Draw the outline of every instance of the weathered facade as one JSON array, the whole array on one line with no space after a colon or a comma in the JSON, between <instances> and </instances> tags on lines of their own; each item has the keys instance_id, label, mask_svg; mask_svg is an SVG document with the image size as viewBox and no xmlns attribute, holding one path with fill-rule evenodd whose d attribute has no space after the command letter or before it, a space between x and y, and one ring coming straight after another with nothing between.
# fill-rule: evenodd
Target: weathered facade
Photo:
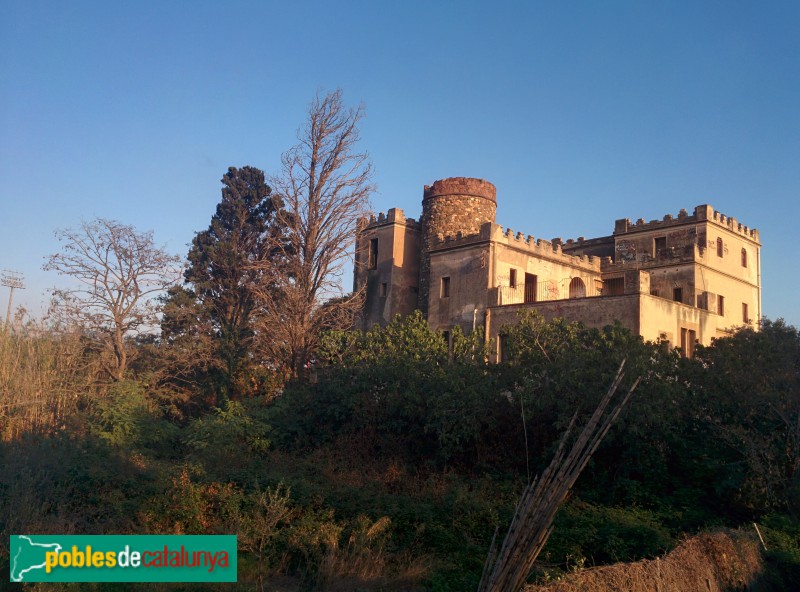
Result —
<instances>
[{"instance_id":1,"label":"weathered facade","mask_svg":"<svg viewBox=\"0 0 800 592\"><path fill-rule=\"evenodd\" d=\"M440 180L424 188L421 219L406 218L402 210L394 209L359 224L354 275L354 288L366 287L366 303L360 321L362 328L386 323L396 314L407 314L419 307L434 329L446 331L457 325L467 332L480 325L495 347L494 357L502 357L501 327L515 322L520 311L534 308L547 318L562 317L599 328L616 321L648 340L666 340L690 355L696 342L706 344L738 325L752 324L761 317L760 241L758 232L706 205L655 221L616 219L613 235L587 240L535 239L494 224L497 201L495 186L485 180L460 177Z\"/></svg>"}]
</instances>

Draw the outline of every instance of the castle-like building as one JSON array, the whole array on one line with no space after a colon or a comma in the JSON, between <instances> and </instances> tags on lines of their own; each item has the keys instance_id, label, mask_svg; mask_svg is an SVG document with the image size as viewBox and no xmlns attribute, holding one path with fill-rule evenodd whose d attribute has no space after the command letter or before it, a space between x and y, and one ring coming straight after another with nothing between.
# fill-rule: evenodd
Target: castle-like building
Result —
<instances>
[{"instance_id":1,"label":"castle-like building","mask_svg":"<svg viewBox=\"0 0 800 592\"><path fill-rule=\"evenodd\" d=\"M758 232L706 205L648 222L617 219L611 236L589 239L535 239L494 224L497 204L495 186L485 180L459 177L440 180L424 188L421 219L406 218L400 208L360 222L358 229L353 287L366 289L366 300L359 322L364 329L389 322L396 313L404 315L420 308L432 327L447 334L457 324L467 333L480 325L494 345L493 359L503 359L502 326L515 323L521 310L535 309L547 318L562 317L598 328L617 321L646 340L664 339L691 356L696 342L706 345L736 326L754 324L761 316L760 242Z\"/></svg>"}]
</instances>

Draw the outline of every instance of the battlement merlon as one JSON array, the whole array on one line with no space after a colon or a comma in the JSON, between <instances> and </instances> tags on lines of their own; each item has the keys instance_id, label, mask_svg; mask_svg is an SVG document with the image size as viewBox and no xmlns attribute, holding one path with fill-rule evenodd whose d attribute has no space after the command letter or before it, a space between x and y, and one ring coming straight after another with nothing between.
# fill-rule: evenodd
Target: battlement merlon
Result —
<instances>
[{"instance_id":1,"label":"battlement merlon","mask_svg":"<svg viewBox=\"0 0 800 592\"><path fill-rule=\"evenodd\" d=\"M676 218L668 214L661 220L654 220L646 222L642 219L637 220L636 223L631 223L630 219L618 219L615 223L614 235L654 230L699 222L711 222L760 244L758 230L741 224L735 219L715 210L708 203L695 207L693 215L689 215L685 209L681 210Z\"/></svg>"},{"instance_id":2,"label":"battlement merlon","mask_svg":"<svg viewBox=\"0 0 800 592\"><path fill-rule=\"evenodd\" d=\"M592 255L572 255L562 252L561 244L544 239L537 239L530 235L526 236L513 230L487 221L481 226L480 233L466 234L459 232L454 235L438 235L431 244L431 253L493 241L509 247L524 251L539 257L586 270L590 269L599 273L604 257Z\"/></svg>"},{"instance_id":3,"label":"battlement merlon","mask_svg":"<svg viewBox=\"0 0 800 592\"><path fill-rule=\"evenodd\" d=\"M377 216L373 214L368 217L364 216L359 219L357 225L358 232L364 232L364 231L392 224L401 224L413 229L420 230L420 223L413 218L406 218L402 209L398 208L391 208L385 213L381 212Z\"/></svg>"},{"instance_id":4,"label":"battlement merlon","mask_svg":"<svg viewBox=\"0 0 800 592\"><path fill-rule=\"evenodd\" d=\"M447 249L480 243L487 242L488 238L482 233L469 233L465 234L459 231L454 234L445 235L440 233L432 239L430 247L431 252L443 249Z\"/></svg>"},{"instance_id":5,"label":"battlement merlon","mask_svg":"<svg viewBox=\"0 0 800 592\"><path fill-rule=\"evenodd\" d=\"M525 251L533 255L584 269L590 269L599 272L601 265L601 257L593 255L571 255L562 251L562 243L558 241L552 241L541 238L537 239L530 235L526 236L521 233L516 233L511 229L495 224L484 224L481 228L481 235L506 246Z\"/></svg>"},{"instance_id":6,"label":"battlement merlon","mask_svg":"<svg viewBox=\"0 0 800 592\"><path fill-rule=\"evenodd\" d=\"M559 244L566 248L573 247L588 247L607 244L608 243L613 243L613 236L607 236L587 239L581 236L576 239L569 238L565 240L560 237L554 238L550 241L555 244Z\"/></svg>"},{"instance_id":7,"label":"battlement merlon","mask_svg":"<svg viewBox=\"0 0 800 592\"><path fill-rule=\"evenodd\" d=\"M491 183L482 179L462 177L453 177L435 181L432 185L425 185L423 193L423 202L429 199L442 196L454 195L480 197L488 200L496 204L496 187Z\"/></svg>"}]
</instances>

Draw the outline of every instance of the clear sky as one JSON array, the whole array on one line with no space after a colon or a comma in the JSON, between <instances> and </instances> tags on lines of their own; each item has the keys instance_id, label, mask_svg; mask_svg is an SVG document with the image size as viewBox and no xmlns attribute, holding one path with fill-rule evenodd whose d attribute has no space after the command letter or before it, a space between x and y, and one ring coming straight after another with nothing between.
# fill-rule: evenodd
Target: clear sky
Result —
<instances>
[{"instance_id":1,"label":"clear sky","mask_svg":"<svg viewBox=\"0 0 800 592\"><path fill-rule=\"evenodd\" d=\"M296 133L314 93L341 87L346 103L366 105L362 144L376 166L374 210L402 207L408 216L419 216L423 185L450 176L482 177L498 188L498 223L541 238L609 235L617 218L654 219L705 203L761 232L764 314L800 326L800 274L797 267L800 182L800 2L643 2L374 2L23 1L2 0L0 10L0 267L23 272L28 287L13 299L39 314L48 298L47 289L64 281L56 273L40 271L46 256L59 248L52 231L100 215L150 230L170 251L184 255L195 232L206 229L220 197L220 179L229 166L253 165L270 173L278 171L280 154L296 142ZM9 291L0 290L0 315L4 315Z\"/></svg>"}]
</instances>

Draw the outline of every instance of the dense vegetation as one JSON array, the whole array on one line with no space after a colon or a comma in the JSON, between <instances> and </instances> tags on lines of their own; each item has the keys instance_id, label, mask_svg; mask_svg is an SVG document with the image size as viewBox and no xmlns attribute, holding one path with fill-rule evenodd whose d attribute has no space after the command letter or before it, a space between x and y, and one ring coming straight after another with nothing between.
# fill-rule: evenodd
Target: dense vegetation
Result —
<instances>
[{"instance_id":1,"label":"dense vegetation","mask_svg":"<svg viewBox=\"0 0 800 592\"><path fill-rule=\"evenodd\" d=\"M660 556L688 533L759 523L770 547L762 590L800 589L800 333L780 321L742 329L685 359L665 344L646 343L617 325L598 330L530 315L507 329L508 362L490 366L482 334L453 331L448 344L418 313L364 333L349 331L364 293L337 294L338 278L372 190L368 157L355 149L363 108L346 109L337 91L313 100L297 146L282 156L282 173L270 179L254 167L230 168L224 178L221 200L207 230L195 235L180 286L171 277L179 262L156 245L152 235L103 219L60 233L64 251L51 257L47 266L71 277L71 288L56 291L55 305L47 321L7 324L0 341L0 537L16 534L238 534L239 584L206 589L279 590L476 590L494 531L507 528L522 490L550 461L556 444L577 411L579 425L589 417L625 358L628 384L642 378L636 394L603 442L556 519L554 531L531 577L543 582L584 566ZM138 586L64 585L59 589L134 589ZM0 570L9 568L8 547L0 546ZM182 590L182 585L155 585L151 589Z\"/></svg>"},{"instance_id":2,"label":"dense vegetation","mask_svg":"<svg viewBox=\"0 0 800 592\"><path fill-rule=\"evenodd\" d=\"M208 373L201 378L221 381L230 397L207 396L220 391L201 382L176 381L174 341L149 339L130 344L134 354L126 381L100 382L99 354L79 331L32 325L1 336L0 384L4 397L0 425L0 534L29 533L238 533L240 550L239 589L475 590L494 529L508 525L519 492L549 461L555 442L577 408L585 417L608 386L622 357L628 358L629 380L643 376L637 393L592 460L560 515L534 577L544 580L583 566L657 556L672 548L684 535L717 527L760 526L768 545L765 589L797 589L800 578L800 333L780 321L763 323L759 330L744 328L685 359L663 345L647 343L618 326L597 330L529 315L508 331L509 363L488 366L481 335L452 335L452 348L417 314L368 332L329 331L321 340L309 379L283 382L261 366L259 379L239 389L226 373ZM10 561L4 546L0 569Z\"/></svg>"}]
</instances>

